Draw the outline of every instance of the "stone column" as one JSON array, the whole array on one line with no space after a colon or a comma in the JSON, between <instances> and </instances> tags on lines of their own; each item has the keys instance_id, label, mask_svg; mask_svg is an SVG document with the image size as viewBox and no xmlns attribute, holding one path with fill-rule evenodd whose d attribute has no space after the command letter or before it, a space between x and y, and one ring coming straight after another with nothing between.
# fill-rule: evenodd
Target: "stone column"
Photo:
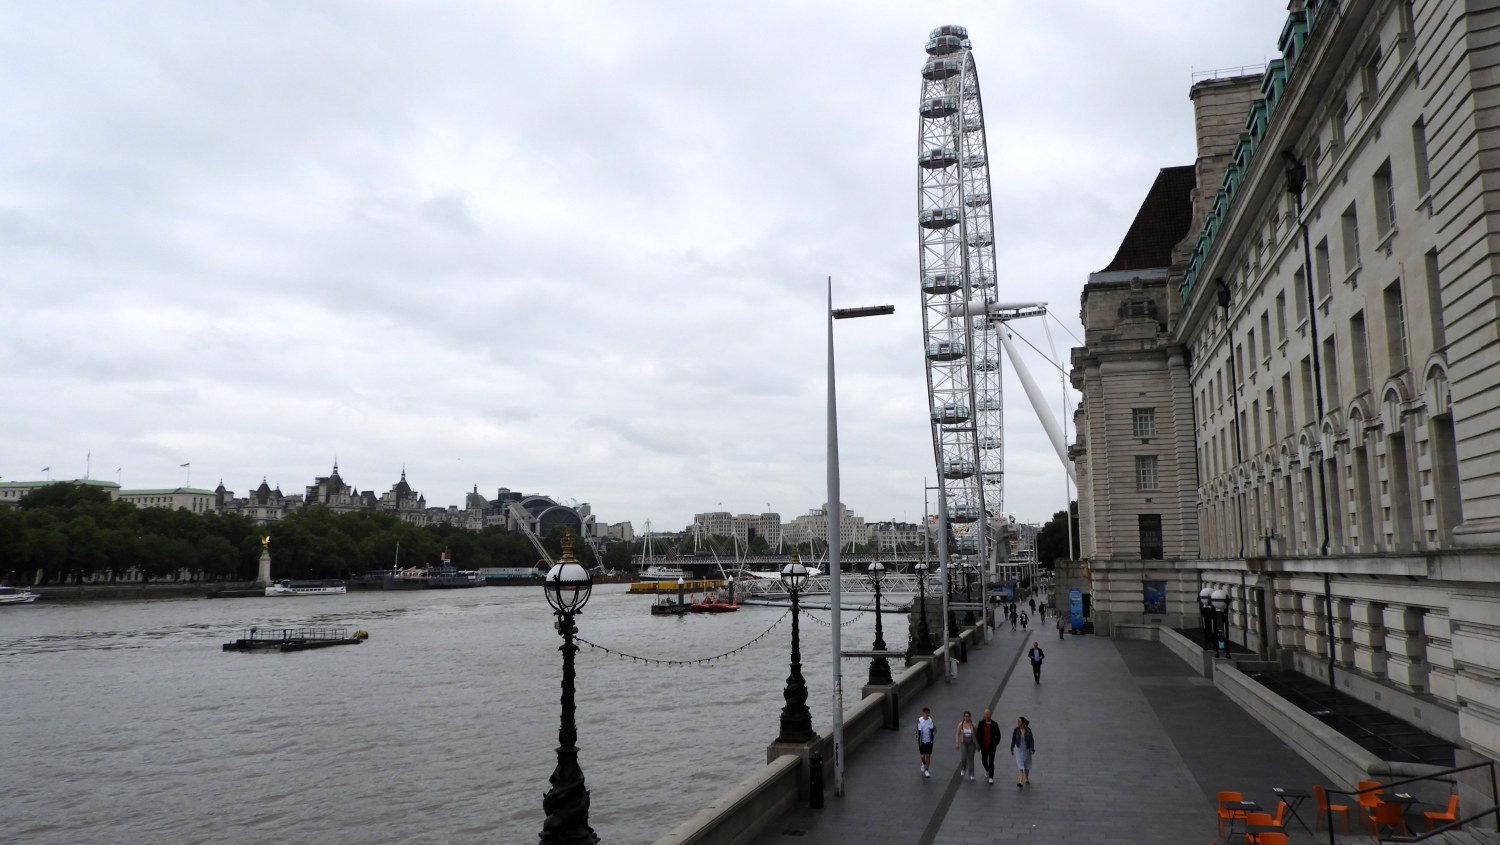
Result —
<instances>
[{"instance_id":1,"label":"stone column","mask_svg":"<svg viewBox=\"0 0 1500 845\"><path fill-rule=\"evenodd\" d=\"M1422 621L1424 609L1403 605L1392 605L1385 608L1383 621L1386 630L1385 649L1387 656L1387 673L1390 680L1407 691L1420 693L1426 691L1428 666L1425 661L1426 643Z\"/></svg>"},{"instance_id":2,"label":"stone column","mask_svg":"<svg viewBox=\"0 0 1500 845\"><path fill-rule=\"evenodd\" d=\"M1385 649L1384 604L1362 600L1353 602L1351 617L1353 624L1354 666L1370 677L1381 678L1386 677L1387 659Z\"/></svg>"},{"instance_id":3,"label":"stone column","mask_svg":"<svg viewBox=\"0 0 1500 845\"><path fill-rule=\"evenodd\" d=\"M271 558L269 552L269 544L270 538L267 536L263 538L263 551L259 558L258 573L254 586L259 587L266 587L271 585Z\"/></svg>"}]
</instances>

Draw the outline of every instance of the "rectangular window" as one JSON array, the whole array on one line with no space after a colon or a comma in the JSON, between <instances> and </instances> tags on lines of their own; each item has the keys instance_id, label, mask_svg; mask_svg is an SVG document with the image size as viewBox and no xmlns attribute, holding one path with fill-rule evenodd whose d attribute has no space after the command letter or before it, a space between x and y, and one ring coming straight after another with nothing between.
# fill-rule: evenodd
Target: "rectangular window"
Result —
<instances>
[{"instance_id":1,"label":"rectangular window","mask_svg":"<svg viewBox=\"0 0 1500 845\"><path fill-rule=\"evenodd\" d=\"M1388 157L1373 174L1372 181L1376 213L1376 226L1378 235L1383 236L1390 232L1395 226L1396 214L1394 189L1392 179L1390 161Z\"/></svg>"},{"instance_id":2,"label":"rectangular window","mask_svg":"<svg viewBox=\"0 0 1500 845\"><path fill-rule=\"evenodd\" d=\"M1341 216L1341 227L1343 242L1344 269L1346 274L1353 273L1360 265L1360 251L1357 216L1355 204L1351 202Z\"/></svg>"},{"instance_id":3,"label":"rectangular window","mask_svg":"<svg viewBox=\"0 0 1500 845\"><path fill-rule=\"evenodd\" d=\"M1139 514L1138 519L1138 525L1140 545L1140 555L1142 560L1163 560L1163 540L1161 518L1160 514Z\"/></svg>"},{"instance_id":4,"label":"rectangular window","mask_svg":"<svg viewBox=\"0 0 1500 845\"><path fill-rule=\"evenodd\" d=\"M1314 250L1314 270L1317 294L1320 300L1330 297L1332 293L1331 276L1331 269L1328 240L1325 236L1317 245Z\"/></svg>"},{"instance_id":5,"label":"rectangular window","mask_svg":"<svg viewBox=\"0 0 1500 845\"><path fill-rule=\"evenodd\" d=\"M1406 322L1400 279L1385 288L1383 296L1386 322L1386 335L1391 372L1407 369L1408 365Z\"/></svg>"},{"instance_id":6,"label":"rectangular window","mask_svg":"<svg viewBox=\"0 0 1500 845\"><path fill-rule=\"evenodd\" d=\"M1284 424L1283 436L1290 437L1294 431L1296 419L1290 372L1281 375L1281 396L1285 405L1282 416Z\"/></svg>"},{"instance_id":7,"label":"rectangular window","mask_svg":"<svg viewBox=\"0 0 1500 845\"><path fill-rule=\"evenodd\" d=\"M1430 185L1429 157L1425 129L1425 121L1419 118L1412 126L1412 142L1416 185L1419 197L1424 197L1429 193Z\"/></svg>"},{"instance_id":8,"label":"rectangular window","mask_svg":"<svg viewBox=\"0 0 1500 845\"><path fill-rule=\"evenodd\" d=\"M1424 266L1426 279L1429 314L1431 326L1433 348L1441 348L1446 345L1444 312L1441 300L1441 285L1439 276L1438 255L1436 248L1427 252L1424 257Z\"/></svg>"},{"instance_id":9,"label":"rectangular window","mask_svg":"<svg viewBox=\"0 0 1500 845\"><path fill-rule=\"evenodd\" d=\"M1315 394L1316 387L1314 379L1311 355L1303 358L1300 364L1300 376L1302 392L1303 412L1303 419L1310 421L1317 421L1317 410Z\"/></svg>"},{"instance_id":10,"label":"rectangular window","mask_svg":"<svg viewBox=\"0 0 1500 845\"><path fill-rule=\"evenodd\" d=\"M1158 455L1135 456L1135 468L1137 489L1144 490L1154 490L1159 488L1158 463Z\"/></svg>"},{"instance_id":11,"label":"rectangular window","mask_svg":"<svg viewBox=\"0 0 1500 845\"><path fill-rule=\"evenodd\" d=\"M1335 337L1331 336L1323 340L1320 364L1323 373L1325 398L1330 409L1336 409L1340 404L1337 351Z\"/></svg>"},{"instance_id":12,"label":"rectangular window","mask_svg":"<svg viewBox=\"0 0 1500 845\"><path fill-rule=\"evenodd\" d=\"M1350 348L1352 369L1356 392L1368 392L1370 388L1369 376L1366 324L1364 315L1362 311L1352 317L1350 321Z\"/></svg>"},{"instance_id":13,"label":"rectangular window","mask_svg":"<svg viewBox=\"0 0 1500 845\"><path fill-rule=\"evenodd\" d=\"M1156 436L1155 407L1150 408L1132 408L1132 424L1133 436L1137 438L1150 438Z\"/></svg>"},{"instance_id":14,"label":"rectangular window","mask_svg":"<svg viewBox=\"0 0 1500 845\"><path fill-rule=\"evenodd\" d=\"M1271 337L1269 311L1264 311L1260 318L1262 341L1262 357L1268 359L1271 354Z\"/></svg>"},{"instance_id":15,"label":"rectangular window","mask_svg":"<svg viewBox=\"0 0 1500 845\"><path fill-rule=\"evenodd\" d=\"M1286 294L1284 290L1276 295L1275 305L1278 341L1285 342L1288 336L1286 310Z\"/></svg>"},{"instance_id":16,"label":"rectangular window","mask_svg":"<svg viewBox=\"0 0 1500 845\"><path fill-rule=\"evenodd\" d=\"M1262 448L1262 431L1260 413L1260 400L1252 400L1251 409L1251 416L1253 435L1253 449L1258 453Z\"/></svg>"},{"instance_id":17,"label":"rectangular window","mask_svg":"<svg viewBox=\"0 0 1500 845\"><path fill-rule=\"evenodd\" d=\"M1268 388L1266 396L1267 432L1270 444L1276 440L1277 421L1276 393L1274 388Z\"/></svg>"},{"instance_id":18,"label":"rectangular window","mask_svg":"<svg viewBox=\"0 0 1500 845\"><path fill-rule=\"evenodd\" d=\"M1364 108L1367 114L1374 108L1374 102L1379 93L1379 76L1382 60L1382 51L1377 47L1365 62L1361 75L1362 89L1362 96L1364 100Z\"/></svg>"},{"instance_id":19,"label":"rectangular window","mask_svg":"<svg viewBox=\"0 0 1500 845\"><path fill-rule=\"evenodd\" d=\"M1254 372L1255 368L1254 358L1256 351L1256 334L1254 328L1250 328L1247 333L1247 345L1250 352L1250 358L1248 362L1248 372Z\"/></svg>"},{"instance_id":20,"label":"rectangular window","mask_svg":"<svg viewBox=\"0 0 1500 845\"><path fill-rule=\"evenodd\" d=\"M1299 325L1308 320L1307 300L1308 295L1305 272L1300 268L1294 272L1293 287L1294 304L1296 317Z\"/></svg>"}]
</instances>

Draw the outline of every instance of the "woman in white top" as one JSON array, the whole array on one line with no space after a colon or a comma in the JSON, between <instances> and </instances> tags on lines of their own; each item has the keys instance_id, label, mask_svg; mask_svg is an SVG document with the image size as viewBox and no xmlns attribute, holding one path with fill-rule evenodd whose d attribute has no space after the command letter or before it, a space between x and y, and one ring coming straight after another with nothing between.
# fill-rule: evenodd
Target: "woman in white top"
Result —
<instances>
[{"instance_id":1,"label":"woman in white top","mask_svg":"<svg viewBox=\"0 0 1500 845\"><path fill-rule=\"evenodd\" d=\"M961 749L960 758L962 766L959 777L967 776L969 780L974 780L974 755L976 748L976 726L969 711L965 711L956 731L955 740L955 749Z\"/></svg>"}]
</instances>

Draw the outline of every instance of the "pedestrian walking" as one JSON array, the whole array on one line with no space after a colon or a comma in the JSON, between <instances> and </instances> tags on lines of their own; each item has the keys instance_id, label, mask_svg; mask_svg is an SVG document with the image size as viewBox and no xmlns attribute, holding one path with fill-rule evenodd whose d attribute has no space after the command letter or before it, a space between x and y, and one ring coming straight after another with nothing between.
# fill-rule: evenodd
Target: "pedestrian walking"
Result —
<instances>
[{"instance_id":1,"label":"pedestrian walking","mask_svg":"<svg viewBox=\"0 0 1500 845\"><path fill-rule=\"evenodd\" d=\"M974 754L976 747L976 726L969 711L964 711L962 718L956 730L955 739L955 749L960 750L961 769L959 774L962 779L966 774L969 780L974 780Z\"/></svg>"},{"instance_id":2,"label":"pedestrian walking","mask_svg":"<svg viewBox=\"0 0 1500 845\"><path fill-rule=\"evenodd\" d=\"M1032 646L1028 652L1028 659L1030 660L1035 681L1039 685L1042 665L1045 655L1038 642L1034 641Z\"/></svg>"},{"instance_id":3,"label":"pedestrian walking","mask_svg":"<svg viewBox=\"0 0 1500 845\"><path fill-rule=\"evenodd\" d=\"M1017 630L1018 615L1014 607L1010 610L1009 619L1012 631Z\"/></svg>"},{"instance_id":4,"label":"pedestrian walking","mask_svg":"<svg viewBox=\"0 0 1500 845\"><path fill-rule=\"evenodd\" d=\"M1038 605L1037 612L1038 610L1038 616L1039 624L1045 621L1046 604L1042 604Z\"/></svg>"},{"instance_id":5,"label":"pedestrian walking","mask_svg":"<svg viewBox=\"0 0 1500 845\"><path fill-rule=\"evenodd\" d=\"M1017 789L1029 787L1029 774L1035 749L1034 737L1029 727L1029 720L1024 717L1018 717L1017 724L1012 733L1010 748L1016 762L1018 770L1018 776Z\"/></svg>"},{"instance_id":6,"label":"pedestrian walking","mask_svg":"<svg viewBox=\"0 0 1500 845\"><path fill-rule=\"evenodd\" d=\"M1037 604L1034 598L1028 600L1028 604L1031 610L1031 611L1035 612L1037 608Z\"/></svg>"},{"instance_id":7,"label":"pedestrian walking","mask_svg":"<svg viewBox=\"0 0 1500 845\"><path fill-rule=\"evenodd\" d=\"M990 709L985 709L983 713L983 718L976 726L975 736L980 755L981 764L987 773L987 782L993 785L995 756L1001 739L1001 730L998 724L991 718L992 713Z\"/></svg>"},{"instance_id":8,"label":"pedestrian walking","mask_svg":"<svg viewBox=\"0 0 1500 845\"><path fill-rule=\"evenodd\" d=\"M1020 621L1020 626L1023 631L1026 630L1029 622L1029 615L1024 611L1019 613Z\"/></svg>"},{"instance_id":9,"label":"pedestrian walking","mask_svg":"<svg viewBox=\"0 0 1500 845\"><path fill-rule=\"evenodd\" d=\"M1064 619L1060 612L1057 616L1056 626L1059 634L1059 639L1062 640L1065 635L1065 630Z\"/></svg>"},{"instance_id":10,"label":"pedestrian walking","mask_svg":"<svg viewBox=\"0 0 1500 845\"><path fill-rule=\"evenodd\" d=\"M935 726L931 717L930 708L923 707L921 715L917 721L915 729L921 763L921 771L924 777L930 777L930 763L935 733Z\"/></svg>"}]
</instances>

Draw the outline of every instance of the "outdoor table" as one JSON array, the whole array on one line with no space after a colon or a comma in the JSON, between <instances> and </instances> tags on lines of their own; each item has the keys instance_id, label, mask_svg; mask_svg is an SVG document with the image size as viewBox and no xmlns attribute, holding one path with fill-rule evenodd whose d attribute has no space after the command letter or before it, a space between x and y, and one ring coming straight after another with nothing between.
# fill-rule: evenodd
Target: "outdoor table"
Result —
<instances>
[{"instance_id":1,"label":"outdoor table","mask_svg":"<svg viewBox=\"0 0 1500 845\"><path fill-rule=\"evenodd\" d=\"M1252 836L1264 833L1285 833L1285 828L1279 825L1246 824L1246 836Z\"/></svg>"},{"instance_id":2,"label":"outdoor table","mask_svg":"<svg viewBox=\"0 0 1500 845\"><path fill-rule=\"evenodd\" d=\"M1408 812L1411 807L1420 802L1417 798L1407 793L1395 793L1389 798L1382 798L1383 803L1391 803L1403 805L1401 807L1402 818L1406 823L1409 830L1411 827L1411 821L1408 817Z\"/></svg>"},{"instance_id":3,"label":"outdoor table","mask_svg":"<svg viewBox=\"0 0 1500 845\"><path fill-rule=\"evenodd\" d=\"M1308 793L1297 790L1290 790L1273 786L1272 790L1279 798L1287 803L1290 816L1303 826L1305 831L1312 832L1305 821L1301 819L1298 810L1302 803L1312 796Z\"/></svg>"},{"instance_id":4,"label":"outdoor table","mask_svg":"<svg viewBox=\"0 0 1500 845\"><path fill-rule=\"evenodd\" d=\"M1250 813L1262 811L1260 805L1253 801L1242 801L1238 802L1226 802L1224 806L1228 809L1237 811L1246 815ZM1234 831L1235 823L1244 817L1241 815L1231 815L1229 819L1228 834L1227 839L1232 840L1234 836Z\"/></svg>"}]
</instances>

